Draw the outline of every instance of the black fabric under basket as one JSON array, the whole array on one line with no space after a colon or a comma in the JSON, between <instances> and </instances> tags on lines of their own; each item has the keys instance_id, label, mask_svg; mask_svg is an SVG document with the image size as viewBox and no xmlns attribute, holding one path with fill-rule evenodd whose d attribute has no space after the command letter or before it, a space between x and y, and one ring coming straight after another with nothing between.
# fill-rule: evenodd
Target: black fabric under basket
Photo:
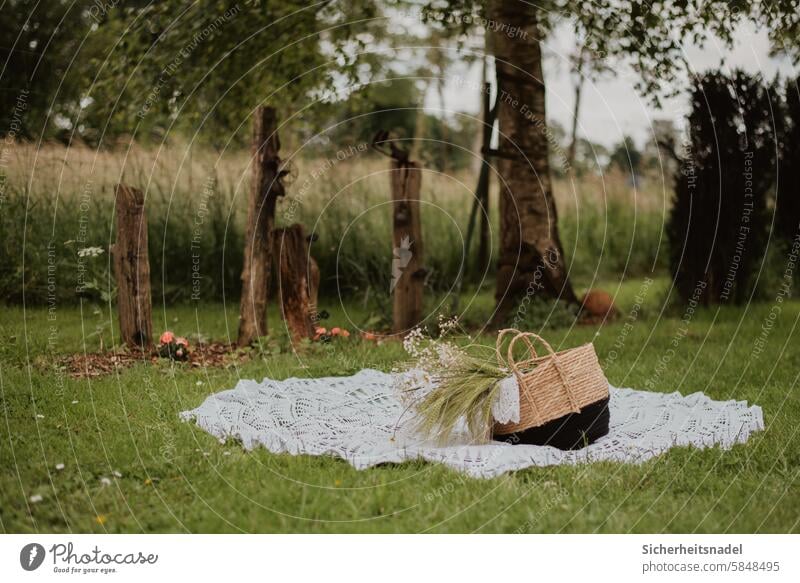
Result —
<instances>
[{"instance_id":1,"label":"black fabric under basket","mask_svg":"<svg viewBox=\"0 0 800 583\"><path fill-rule=\"evenodd\" d=\"M515 433L495 436L495 440L513 444L546 445L552 446L562 450L571 450L583 448L608 433L610 417L609 408L609 398L605 398L583 407L579 413L571 413L550 421L540 426L531 428Z\"/></svg>"}]
</instances>

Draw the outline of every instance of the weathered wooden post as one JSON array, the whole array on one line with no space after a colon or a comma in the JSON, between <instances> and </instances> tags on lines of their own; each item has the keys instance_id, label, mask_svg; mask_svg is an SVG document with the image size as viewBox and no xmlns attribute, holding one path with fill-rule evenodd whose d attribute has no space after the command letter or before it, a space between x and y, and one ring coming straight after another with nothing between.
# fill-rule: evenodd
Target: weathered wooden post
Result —
<instances>
[{"instance_id":1,"label":"weathered wooden post","mask_svg":"<svg viewBox=\"0 0 800 583\"><path fill-rule=\"evenodd\" d=\"M315 315L318 311L318 301L320 281L321 274L317 263L314 258L309 256L309 297L312 311Z\"/></svg>"},{"instance_id":2,"label":"weathered wooden post","mask_svg":"<svg viewBox=\"0 0 800 583\"><path fill-rule=\"evenodd\" d=\"M316 263L309 257L309 246L302 225L296 224L289 227L278 229L273 232L277 279L282 316L285 321L291 337L294 342L314 336L314 322L316 306L312 299L314 277L312 270L312 263L316 268ZM319 273L317 268L317 283Z\"/></svg>"},{"instance_id":3,"label":"weathered wooden post","mask_svg":"<svg viewBox=\"0 0 800 583\"><path fill-rule=\"evenodd\" d=\"M148 245L147 220L144 205L144 195L140 190L119 183L115 189L116 205L116 241L113 247L113 262L118 291L117 296L121 340L130 347L144 350L152 347L151 290Z\"/></svg>"},{"instance_id":4,"label":"weathered wooden post","mask_svg":"<svg viewBox=\"0 0 800 583\"><path fill-rule=\"evenodd\" d=\"M393 205L393 252L390 291L393 296L393 333L402 335L417 326L422 321L424 280L427 272L423 265L423 251L420 210L421 169L419 163L409 160L409 153L396 146L386 131L379 131L373 139L372 146L375 150L392 158L390 177L390 182Z\"/></svg>"},{"instance_id":5,"label":"weathered wooden post","mask_svg":"<svg viewBox=\"0 0 800 583\"><path fill-rule=\"evenodd\" d=\"M391 291L393 295L393 333L402 334L409 331L421 322L423 309L423 288L426 271L423 267L423 250L420 213L421 170L419 164L413 161L393 159L391 163L391 189L393 204L393 249Z\"/></svg>"},{"instance_id":6,"label":"weathered wooden post","mask_svg":"<svg viewBox=\"0 0 800 583\"><path fill-rule=\"evenodd\" d=\"M272 243L272 231L277 198L285 194L282 178L287 172L282 169L279 154L280 144L277 132L277 116L274 108L261 106L255 110L252 149L252 175L250 187L242 279L238 346L246 346L267 332L266 304L270 274Z\"/></svg>"},{"instance_id":7,"label":"weathered wooden post","mask_svg":"<svg viewBox=\"0 0 800 583\"><path fill-rule=\"evenodd\" d=\"M408 159L408 152L400 148L391 140L387 131L381 129L372 140L372 148L392 159L389 179L392 195L392 280L388 291L394 296L392 304L392 332L401 335L409 331L422 321L422 290L427 272L423 265L422 226L420 219L419 193L422 182L422 170L419 164Z\"/></svg>"}]
</instances>

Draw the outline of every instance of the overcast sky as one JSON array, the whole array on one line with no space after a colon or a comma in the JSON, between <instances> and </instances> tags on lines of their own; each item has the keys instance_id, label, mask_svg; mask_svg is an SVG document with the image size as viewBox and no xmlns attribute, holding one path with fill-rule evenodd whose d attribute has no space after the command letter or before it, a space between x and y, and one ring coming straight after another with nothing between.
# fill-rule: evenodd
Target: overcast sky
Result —
<instances>
[{"instance_id":1,"label":"overcast sky","mask_svg":"<svg viewBox=\"0 0 800 583\"><path fill-rule=\"evenodd\" d=\"M584 84L579 130L580 135L607 146L618 143L625 134L631 135L640 147L651 133L650 123L656 119L673 119L678 127L682 126L688 110L688 100L685 94L677 98L663 100L661 109L657 109L635 90L637 76L622 62L615 66L617 73L596 83L588 81ZM724 49L720 42L709 41L703 49L693 45L686 45L685 54L693 71L700 72L721 66L730 69L739 67L751 72L763 72L768 79L777 74L797 76L798 68L787 59L774 59L769 57L769 43L765 31L756 31L754 25L740 27L736 46L731 50ZM545 69L548 116L566 128L571 126L574 95L573 82L566 59L576 48L573 32L562 28L557 30L547 39ZM469 68L462 64L455 65L446 87L445 100L448 110L475 113L479 111L479 94L472 89L481 85L481 66L477 63ZM440 106L436 92L432 90L427 94L426 107L437 110Z\"/></svg>"}]
</instances>

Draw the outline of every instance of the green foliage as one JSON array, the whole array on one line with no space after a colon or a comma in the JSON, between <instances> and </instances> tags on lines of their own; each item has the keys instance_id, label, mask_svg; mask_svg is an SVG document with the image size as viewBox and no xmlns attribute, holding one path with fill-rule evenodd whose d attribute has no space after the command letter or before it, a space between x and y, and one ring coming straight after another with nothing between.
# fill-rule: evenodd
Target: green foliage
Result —
<instances>
[{"instance_id":1,"label":"green foliage","mask_svg":"<svg viewBox=\"0 0 800 583\"><path fill-rule=\"evenodd\" d=\"M800 232L800 162L800 94L800 77L792 80L787 80L785 87L785 100L782 114L778 118L778 126L780 145L775 207L775 232L789 247Z\"/></svg>"},{"instance_id":2,"label":"green foliage","mask_svg":"<svg viewBox=\"0 0 800 583\"><path fill-rule=\"evenodd\" d=\"M8 303L44 304L50 302L73 303L82 298L106 304L115 296L116 286L111 267L110 244L116 236L113 226L113 199L96 194L90 202L81 201L81 193L63 193L58 200L43 196L27 196L25 190L14 185L9 187L0 217L0 296ZM195 289L199 289L203 299L239 296L242 263L243 227L237 223L232 229L228 223L231 192L222 191L208 198L205 212L201 214L199 201L171 205L169 194L162 195L154 187L147 201L149 252L154 303L190 300ZM82 248L101 248L101 255L78 257ZM200 279L193 279L192 264L200 261Z\"/></svg>"},{"instance_id":3,"label":"green foliage","mask_svg":"<svg viewBox=\"0 0 800 583\"><path fill-rule=\"evenodd\" d=\"M424 168L442 171L462 170L474 160L472 152L474 133L479 129L470 116L457 116L453 119L444 119L423 111L426 87L421 87L420 82L397 73L391 73L392 78L384 81L375 81L367 86L356 88L346 100L326 106L324 116L318 128L309 128L309 133L314 138L302 148L306 156L327 156L343 144L370 143L379 130L388 130L394 139L399 140L398 146L411 152L412 159L422 163Z\"/></svg>"},{"instance_id":4,"label":"green foliage","mask_svg":"<svg viewBox=\"0 0 800 583\"><path fill-rule=\"evenodd\" d=\"M737 71L730 77L717 72L709 73L697 79L692 90L692 109L689 120L690 141L677 179L675 203L671 212L668 230L670 246L670 266L680 295L687 300L693 299L704 303L728 301L746 303L754 290L756 275L765 256L769 222L767 211L768 190L774 184L776 165L771 95L775 95L775 88L763 84L759 78Z\"/></svg>"},{"instance_id":5,"label":"green foliage","mask_svg":"<svg viewBox=\"0 0 800 583\"><path fill-rule=\"evenodd\" d=\"M622 171L636 176L640 174L642 162L642 154L630 136L625 136L612 152L610 156L610 165L615 166Z\"/></svg>"},{"instance_id":6,"label":"green foliage","mask_svg":"<svg viewBox=\"0 0 800 583\"><path fill-rule=\"evenodd\" d=\"M562 209L559 219L560 232L565 251L570 260L569 269L574 278L581 280L590 280L612 273L625 277L648 275L667 268L668 251L664 234L665 209L654 205L654 201L640 193L638 197L621 199L614 197L607 198L604 205L584 204L575 209ZM668 191L661 196L670 196Z\"/></svg>"},{"instance_id":7,"label":"green foliage","mask_svg":"<svg viewBox=\"0 0 800 583\"><path fill-rule=\"evenodd\" d=\"M12 135L18 139L37 136L53 120L71 118L80 108L80 79L75 72L79 67L73 60L88 29L88 24L83 10L74 3L56 2L43 3L31 0L9 0L0 4L0 60L4 64L0 70L0 136Z\"/></svg>"},{"instance_id":8,"label":"green foliage","mask_svg":"<svg viewBox=\"0 0 800 583\"><path fill-rule=\"evenodd\" d=\"M423 107L423 94L413 79L400 77L372 84L369 88L368 96L357 102L357 107L363 107L367 110L359 112L366 115L357 117L355 121L347 121L348 124L359 123L358 139L369 142L379 130L386 130L401 140L410 140L418 135L418 108ZM345 111L341 114L343 118L350 119L350 114L355 116L360 113L349 106L350 111Z\"/></svg>"},{"instance_id":9,"label":"green foliage","mask_svg":"<svg viewBox=\"0 0 800 583\"><path fill-rule=\"evenodd\" d=\"M3 7L2 47L13 48L11 67L2 73L4 88L10 85L5 79L14 79L16 83L2 93L4 105L12 105L20 87L26 86L30 91L28 135L50 135L60 128L93 144L113 144L119 135L145 140L181 130L221 147L248 134L242 123L254 107L264 102L281 107L303 100L330 99L334 80L356 82L378 61L356 58L383 24L373 0L311 4L294 0L262 0L232 4L218 0L105 3L92 4L88 9L64 3L46 8L34 2L15 0ZM32 124L32 119L41 120L51 104L59 126ZM9 124L4 123L0 130L4 134ZM3 117L12 110L4 106ZM14 38L22 31L18 44Z\"/></svg>"},{"instance_id":10,"label":"green foliage","mask_svg":"<svg viewBox=\"0 0 800 583\"><path fill-rule=\"evenodd\" d=\"M523 297L511 315L513 319L510 325L521 330L537 332L546 329L564 328L575 324L578 316L578 307L562 301L556 301L535 295Z\"/></svg>"},{"instance_id":11,"label":"green foliage","mask_svg":"<svg viewBox=\"0 0 800 583\"><path fill-rule=\"evenodd\" d=\"M284 327L280 327L266 335L258 338L254 344L252 349L256 351L263 358L273 357L291 351L292 345L290 338Z\"/></svg>"},{"instance_id":12,"label":"green foliage","mask_svg":"<svg viewBox=\"0 0 800 583\"><path fill-rule=\"evenodd\" d=\"M589 2L577 0L546 0L536 3L539 26L546 33L559 24L567 23L576 32L584 50L593 56L599 67L613 67L614 59L627 58L641 77L637 82L640 89L657 101L660 94L675 94L683 88L675 82L681 72L685 72L684 40L689 39L701 45L713 36L728 46L733 46L738 25L748 20L767 27L775 49L795 55L799 52L800 13L795 0L783 0L767 3L742 0L670 0L659 2L656 8L650 0L597 0ZM479 27L491 16L493 0L428 0L425 10L430 13L429 22L463 34Z\"/></svg>"}]
</instances>

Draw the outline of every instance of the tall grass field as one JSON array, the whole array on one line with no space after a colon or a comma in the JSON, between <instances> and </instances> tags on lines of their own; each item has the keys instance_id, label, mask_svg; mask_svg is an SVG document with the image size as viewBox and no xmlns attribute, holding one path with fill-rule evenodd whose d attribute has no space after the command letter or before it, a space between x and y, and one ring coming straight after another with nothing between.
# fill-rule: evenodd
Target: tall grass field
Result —
<instances>
[{"instance_id":1,"label":"tall grass field","mask_svg":"<svg viewBox=\"0 0 800 583\"><path fill-rule=\"evenodd\" d=\"M249 182L249 153L242 150L218 152L181 143L160 147L121 146L113 151L97 151L81 147L17 145L7 150L0 172L2 191L0 223L0 296L12 303L76 302L77 273L81 273L82 296L101 300L114 293L108 251L114 240L114 184L124 182L145 192L154 301L170 303L191 300L193 257L200 265L199 297L208 303L238 298L243 249L243 233ZM310 250L321 268L323 294L345 296L368 303L388 297L392 254L388 162L360 144L332 152L329 158L308 159L285 154L291 170L287 197L279 202L276 218L278 226L299 222L318 238ZM645 275L663 269L667 258L664 229L672 191L661 177L645 178L636 190L621 173L556 180L555 186L561 234L573 278L589 286L596 277ZM468 283L487 284L486 276L474 263L477 236L470 254L465 254L465 240L477 173L464 170L448 175L432 170L424 172L422 191L422 214L427 284L432 292L449 291L461 268ZM496 250L497 230L497 186L491 192L490 226ZM79 258L79 250L92 247L102 250Z\"/></svg>"}]
</instances>

